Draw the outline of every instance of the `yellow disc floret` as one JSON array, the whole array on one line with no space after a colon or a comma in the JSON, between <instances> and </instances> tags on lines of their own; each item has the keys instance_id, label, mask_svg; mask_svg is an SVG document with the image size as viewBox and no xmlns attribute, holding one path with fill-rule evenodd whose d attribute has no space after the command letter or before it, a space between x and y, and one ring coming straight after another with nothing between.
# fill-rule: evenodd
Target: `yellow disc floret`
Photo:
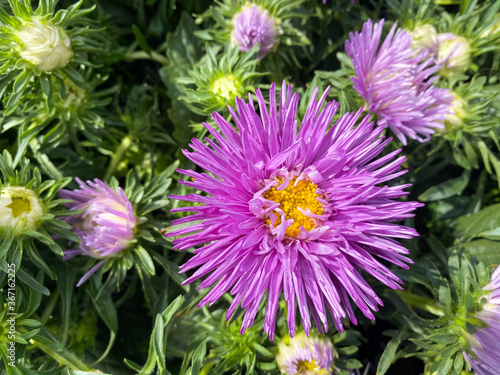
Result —
<instances>
[{"instance_id":1,"label":"yellow disc floret","mask_svg":"<svg viewBox=\"0 0 500 375\"><path fill-rule=\"evenodd\" d=\"M312 359L312 361L300 361L298 362L296 375L306 375L310 374L319 375L327 375L331 374L331 373L330 369L326 369L322 368L317 364L316 360Z\"/></svg>"},{"instance_id":2,"label":"yellow disc floret","mask_svg":"<svg viewBox=\"0 0 500 375\"><path fill-rule=\"evenodd\" d=\"M278 190L279 186L283 183L285 177L279 177L276 184L267 191L262 194L264 198L280 204L280 208L285 214L285 220L293 219L293 224L286 229L286 235L290 237L296 237L300 232L302 226L306 231L310 231L318 226L317 221L313 218L304 215L299 209L305 210L309 209L310 212L316 215L321 215L325 212L322 203L316 199L321 198L321 194L317 194L318 186L309 180L303 180L297 181L297 178L291 179L287 187L282 190ZM273 212L276 216L276 220L274 223L274 227L281 225L281 214L275 210ZM268 224L271 224L271 220L268 218Z\"/></svg>"}]
</instances>

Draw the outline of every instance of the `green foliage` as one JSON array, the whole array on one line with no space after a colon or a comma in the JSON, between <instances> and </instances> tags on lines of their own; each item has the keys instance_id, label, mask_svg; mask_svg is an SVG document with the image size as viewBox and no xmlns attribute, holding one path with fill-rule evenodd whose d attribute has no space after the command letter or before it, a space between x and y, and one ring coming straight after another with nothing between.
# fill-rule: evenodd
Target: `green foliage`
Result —
<instances>
[{"instance_id":1,"label":"green foliage","mask_svg":"<svg viewBox=\"0 0 500 375\"><path fill-rule=\"evenodd\" d=\"M183 154L193 138L214 140L201 123L213 124L212 111L229 118L228 105L235 109L235 101L261 88L267 102L267 87L289 82L300 95L298 127L313 96L329 88L326 100L340 102L334 121L344 114L368 107L353 87L354 68L344 49L345 40L368 20L386 19L385 34L394 22L408 31L429 23L440 33L454 33L466 38L471 47L471 65L465 73L452 79L439 77L430 84L453 91L452 111L428 143L410 143L401 150L408 173L397 178L399 184L408 184L409 199L426 203L404 224L415 228L421 237L403 241L414 263L409 270L393 270L405 282L403 290L392 291L367 278L383 302L374 322L361 318L355 331L345 319L345 332L332 330L322 335L332 341L337 355L331 373L343 375L376 374L472 375L462 353L470 352L469 335L486 324L475 316L482 308L490 273L500 262L500 50L500 0L375 0L371 1L323 0L254 0L277 22L279 42L264 56L259 56L258 45L245 54L231 39L235 15L249 2L241 0L132 0L58 1L0 0L0 200L0 315L0 375L179 374L183 375L280 374L276 361L279 342L289 340L283 305L277 318L276 343L263 332L265 299L254 323L241 335L243 316L239 308L228 322L224 315L233 297L228 293L211 306L197 307L207 292L196 283L184 284L193 273L179 274L179 266L191 258L195 247L178 253L163 235L200 221L170 227L169 222L186 214L169 210L196 203L181 203L170 196L201 193L175 180L182 179L179 169L197 169ZM83 180L101 179L117 190L122 186L138 218L132 242L119 256L103 259L81 256L63 261L64 251L78 247L80 239L63 219L71 213L58 195L61 188L76 189L75 176ZM9 363L9 312L17 312L14 333L16 360L13 367ZM80 277L99 264L99 269L83 286L75 287ZM33 213L34 223L12 219L19 213ZM26 202L31 196L42 207L39 215ZM384 155L401 147L394 139L386 148ZM50 44L43 44L47 29L55 31ZM28 189L24 196L15 196L13 188ZM15 270L15 287L9 276L9 269ZM32 38L40 30L40 44ZM47 53L48 45L61 49ZM311 335L320 334L313 326Z\"/></svg>"}]
</instances>

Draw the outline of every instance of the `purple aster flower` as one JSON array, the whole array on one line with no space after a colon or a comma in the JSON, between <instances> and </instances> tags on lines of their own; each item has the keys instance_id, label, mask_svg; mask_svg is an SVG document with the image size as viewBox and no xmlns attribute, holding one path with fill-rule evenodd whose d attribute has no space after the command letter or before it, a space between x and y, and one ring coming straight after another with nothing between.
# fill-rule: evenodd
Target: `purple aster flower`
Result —
<instances>
[{"instance_id":1,"label":"purple aster flower","mask_svg":"<svg viewBox=\"0 0 500 375\"><path fill-rule=\"evenodd\" d=\"M337 354L329 338L307 337L304 332L300 332L295 337L284 341L289 341L287 345L285 342L280 342L278 346L278 353L275 359L282 374L291 375L327 375L332 374L332 368L333 362Z\"/></svg>"},{"instance_id":2,"label":"purple aster flower","mask_svg":"<svg viewBox=\"0 0 500 375\"><path fill-rule=\"evenodd\" d=\"M183 151L186 157L210 173L200 173L190 170L179 170L193 180L179 182L205 192L209 195L189 194L172 198L200 204L193 207L175 208L173 212L187 211L195 214L173 221L174 225L198 222L189 227L172 231L171 236L183 236L174 240L174 248L183 250L197 245L206 244L194 251L195 256L180 268L184 272L199 267L184 283L189 283L210 273L201 284L200 289L216 284L199 305L212 304L228 291L235 296L226 316L228 320L239 304L246 310L242 325L242 332L252 324L266 291L268 296L264 328L273 340L279 299L282 293L287 304L289 333L293 337L295 330L295 307L297 302L305 331L308 335L311 325L310 314L321 333L321 323L327 330L327 309L331 315L338 330L343 330L341 319L347 316L356 324L356 318L350 303L349 296L367 317L374 319L373 312L383 303L361 275L363 270L393 289L400 288L401 280L376 258L380 258L403 267L411 260L403 255L409 252L393 238L410 238L417 235L416 230L391 223L412 216L412 211L421 204L414 202L400 202L395 199L408 194L402 190L411 185L389 186L385 182L407 172L399 170L405 156L393 159L400 150L374 160L391 140L380 137L383 128L374 129L367 116L357 125L361 112L346 114L330 127L339 103L330 101L320 110L328 92L324 93L319 101L312 99L297 131L298 94L284 84L277 104L274 83L271 87L269 110L259 89L256 93L261 117L255 111L251 96L248 104L240 99L236 100L237 113L228 108L237 126L238 132L218 113L211 114L222 135L207 123L203 124L215 140L206 139L207 145L195 138L190 145L194 152Z\"/></svg>"},{"instance_id":3,"label":"purple aster flower","mask_svg":"<svg viewBox=\"0 0 500 375\"><path fill-rule=\"evenodd\" d=\"M500 357L498 353L500 353L500 267L497 267L491 276L489 284L482 289L492 291L485 296L487 302L479 312L474 316L486 323L486 327L477 329L469 338L469 341L473 355L464 352L463 355L474 371L475 375L486 375L497 374L500 368Z\"/></svg>"},{"instance_id":4,"label":"purple aster flower","mask_svg":"<svg viewBox=\"0 0 500 375\"><path fill-rule=\"evenodd\" d=\"M412 40L410 33L393 25L389 34L380 46L380 42L384 20L373 25L370 19L364 25L361 33L350 34L350 40L345 41L345 50L352 60L356 76L351 78L354 83L354 88L366 102L366 108L377 116L379 125L390 128L402 143L406 145L406 137L423 142L428 141L435 128L444 128L443 120L450 111L451 96L448 89L437 88L431 84L436 79L435 72L439 70L439 66L434 65L434 59L428 57L428 50L417 52L410 47Z\"/></svg>"},{"instance_id":5,"label":"purple aster flower","mask_svg":"<svg viewBox=\"0 0 500 375\"><path fill-rule=\"evenodd\" d=\"M64 251L64 260L68 259L76 255L83 254L101 260L78 282L77 287L82 284L95 272L101 267L108 258L121 256L120 252L128 247L134 236L134 229L137 223L132 205L121 188L115 191L105 183L97 179L86 183L75 177L81 189L73 190L60 190L61 198L74 200L66 205L69 209L84 210L79 214L70 216L65 220L72 225L72 230L82 238L78 249Z\"/></svg>"},{"instance_id":6,"label":"purple aster flower","mask_svg":"<svg viewBox=\"0 0 500 375\"><path fill-rule=\"evenodd\" d=\"M238 45L240 50L247 53L255 44L259 43L259 58L261 59L271 50L276 47L279 41L279 29L274 18L270 15L268 11L260 6L252 3L248 5L243 6L240 12L233 17L233 28L231 36L233 46Z\"/></svg>"}]
</instances>

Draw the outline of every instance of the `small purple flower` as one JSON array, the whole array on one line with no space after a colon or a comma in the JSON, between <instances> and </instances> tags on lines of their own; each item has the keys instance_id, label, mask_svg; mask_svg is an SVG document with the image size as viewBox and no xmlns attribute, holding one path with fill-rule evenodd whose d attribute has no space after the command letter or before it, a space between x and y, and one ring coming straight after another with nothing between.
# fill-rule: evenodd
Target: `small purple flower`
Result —
<instances>
[{"instance_id":1,"label":"small purple flower","mask_svg":"<svg viewBox=\"0 0 500 375\"><path fill-rule=\"evenodd\" d=\"M137 223L132 205L121 188L116 191L98 179L86 183L75 177L81 189L73 190L60 190L60 198L73 200L73 202L65 204L68 208L76 210L84 210L80 213L69 217L65 220L72 225L72 230L82 238L78 249L66 250L64 260L68 259L76 255L83 254L101 260L78 282L77 287L82 284L95 272L101 267L108 258L121 256L120 252L128 247L130 243L134 238L134 229Z\"/></svg>"},{"instance_id":2,"label":"small purple flower","mask_svg":"<svg viewBox=\"0 0 500 375\"><path fill-rule=\"evenodd\" d=\"M403 144L407 143L406 137L423 142L428 141L435 128L444 128L443 120L450 111L451 96L448 89L437 88L431 84L437 78L433 74L439 70L439 66L434 65L434 59L428 57L428 50L417 52L410 47L412 40L410 33L401 29L396 29L396 24L392 27L389 34L380 46L380 42L384 20L373 25L370 19L364 25L361 33L350 34L350 40L345 41L345 50L352 60L356 76L351 78L354 83L354 88L366 102L367 109L378 117L378 124L385 127L389 127Z\"/></svg>"},{"instance_id":3,"label":"small purple flower","mask_svg":"<svg viewBox=\"0 0 500 375\"><path fill-rule=\"evenodd\" d=\"M233 19L233 28L231 36L233 46L238 45L240 50L247 53L255 44L259 43L259 58L261 59L271 50L276 47L279 41L279 28L276 21L267 10L258 5L252 3L248 5L243 6L240 12L236 14Z\"/></svg>"},{"instance_id":4,"label":"small purple flower","mask_svg":"<svg viewBox=\"0 0 500 375\"><path fill-rule=\"evenodd\" d=\"M482 289L492 291L485 296L487 302L479 312L474 316L482 321L488 326L478 329L469 337L469 341L473 355L465 352L462 354L477 375L486 375L497 374L500 368L500 270L498 266L491 276L489 284Z\"/></svg>"},{"instance_id":5,"label":"small purple flower","mask_svg":"<svg viewBox=\"0 0 500 375\"><path fill-rule=\"evenodd\" d=\"M417 236L416 230L392 223L413 216L412 211L421 204L414 202L401 202L396 199L408 194L403 189L411 185L387 186L386 182L405 173L399 169L405 156L394 159L401 149L376 159L391 139L380 138L383 128L374 129L368 115L357 125L361 112L346 114L330 127L339 103L330 101L320 111L328 91L316 102L317 88L297 132L298 94L284 84L277 103L274 83L270 88L269 109L260 90L255 90L261 117L256 112L250 95L248 104L236 98L237 114L229 107L238 131L217 113L211 114L221 133L207 123L203 124L215 140L206 138L206 144L195 138L190 145L194 152L184 151L185 156L209 173L200 173L190 170L178 170L192 179L178 182L208 193L170 197L198 204L194 206L175 208L172 212L188 211L196 214L173 221L172 225L194 223L186 228L173 231L170 236L183 236L174 240L174 248L182 250L205 244L194 251L194 257L181 267L182 272L198 268L184 283L189 283L210 273L201 284L200 289L216 284L199 305L214 304L227 291L235 296L226 316L228 320L240 303L246 310L241 329L242 333L252 324L266 291L268 295L264 328L273 340L278 305L282 292L287 303L289 334L294 335L297 302L305 331L309 335L312 317L319 330L327 329L327 313L328 309L338 330L343 330L341 319L348 316L355 325L357 321L350 303L350 297L368 318L374 319L373 312L383 303L362 276L361 271L365 271L391 288L400 289L401 280L376 257L406 268L408 250L393 239Z\"/></svg>"},{"instance_id":6,"label":"small purple flower","mask_svg":"<svg viewBox=\"0 0 500 375\"><path fill-rule=\"evenodd\" d=\"M314 337L307 337L304 332L301 332L293 338L283 340L288 342L288 344L282 341L278 346L278 353L275 359L282 374L291 375L328 375L332 374L332 366L337 354L330 339L326 337L322 338Z\"/></svg>"}]
</instances>

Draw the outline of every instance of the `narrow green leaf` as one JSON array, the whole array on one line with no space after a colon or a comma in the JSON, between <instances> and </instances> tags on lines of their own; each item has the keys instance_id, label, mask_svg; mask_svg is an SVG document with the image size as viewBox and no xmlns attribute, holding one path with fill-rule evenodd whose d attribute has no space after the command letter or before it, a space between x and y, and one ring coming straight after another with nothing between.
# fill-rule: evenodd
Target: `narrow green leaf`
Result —
<instances>
[{"instance_id":1,"label":"narrow green leaf","mask_svg":"<svg viewBox=\"0 0 500 375\"><path fill-rule=\"evenodd\" d=\"M100 316L108 327L112 332L116 333L118 329L118 321L116 308L110 296L106 293L102 293L97 301L88 291L88 293L92 300L93 301Z\"/></svg>"},{"instance_id":2,"label":"narrow green leaf","mask_svg":"<svg viewBox=\"0 0 500 375\"><path fill-rule=\"evenodd\" d=\"M146 272L151 276L155 274L155 269L154 264L148 252L140 245L136 247L135 252L136 258L139 262L139 263Z\"/></svg>"},{"instance_id":3,"label":"narrow green leaf","mask_svg":"<svg viewBox=\"0 0 500 375\"><path fill-rule=\"evenodd\" d=\"M153 335L153 340L155 352L158 360L157 362L160 369L165 370L166 368L165 355L163 338L164 330L164 324L163 319L161 314L157 314L155 324L152 335Z\"/></svg>"},{"instance_id":4,"label":"narrow green leaf","mask_svg":"<svg viewBox=\"0 0 500 375\"><path fill-rule=\"evenodd\" d=\"M462 241L467 241L479 237L480 233L489 232L487 231L495 230L500 227L500 204L495 204L487 207L472 215L467 216L463 216L457 219L453 224L455 231L455 235Z\"/></svg>"},{"instance_id":5,"label":"narrow green leaf","mask_svg":"<svg viewBox=\"0 0 500 375\"><path fill-rule=\"evenodd\" d=\"M174 282L181 286L184 290L189 291L190 288L189 285L182 285L185 280L185 276L178 273L179 271L179 266L160 255L155 255L154 258L164 269L165 271L170 277Z\"/></svg>"},{"instance_id":6,"label":"narrow green leaf","mask_svg":"<svg viewBox=\"0 0 500 375\"><path fill-rule=\"evenodd\" d=\"M180 295L162 312L162 316L164 321L164 324L167 325L174 314L180 309L183 304L184 300L184 296Z\"/></svg>"},{"instance_id":7,"label":"narrow green leaf","mask_svg":"<svg viewBox=\"0 0 500 375\"><path fill-rule=\"evenodd\" d=\"M385 349L379 361L377 368L377 375L384 375L387 371L392 363L396 353L397 349L406 333L406 328L402 328L395 337L390 340Z\"/></svg>"},{"instance_id":8,"label":"narrow green leaf","mask_svg":"<svg viewBox=\"0 0 500 375\"><path fill-rule=\"evenodd\" d=\"M470 171L465 170L463 174L456 178L449 180L443 182L437 185L433 186L427 190L419 196L419 200L424 202L440 200L448 198L457 195L461 195L463 191L469 183L470 175Z\"/></svg>"},{"instance_id":9,"label":"narrow green leaf","mask_svg":"<svg viewBox=\"0 0 500 375\"><path fill-rule=\"evenodd\" d=\"M132 30L137 42L139 45L146 53L151 54L152 50L148 43L146 39L139 28L135 25L132 25Z\"/></svg>"},{"instance_id":10,"label":"narrow green leaf","mask_svg":"<svg viewBox=\"0 0 500 375\"><path fill-rule=\"evenodd\" d=\"M480 239L458 245L465 250L466 250L469 255L476 258L487 266L500 264L500 243L496 241L492 241L487 239Z\"/></svg>"},{"instance_id":11,"label":"narrow green leaf","mask_svg":"<svg viewBox=\"0 0 500 375\"><path fill-rule=\"evenodd\" d=\"M29 70L25 69L17 78L14 83L13 88L13 92L16 93L23 92L27 84L28 84L31 73Z\"/></svg>"},{"instance_id":12,"label":"narrow green leaf","mask_svg":"<svg viewBox=\"0 0 500 375\"><path fill-rule=\"evenodd\" d=\"M21 281L31 288L45 295L50 295L50 291L37 280L27 273L23 268L19 268L16 275Z\"/></svg>"},{"instance_id":13,"label":"narrow green leaf","mask_svg":"<svg viewBox=\"0 0 500 375\"><path fill-rule=\"evenodd\" d=\"M14 236L12 235L7 235L0 246L0 259L3 258L10 248L12 243L14 239Z\"/></svg>"}]
</instances>

